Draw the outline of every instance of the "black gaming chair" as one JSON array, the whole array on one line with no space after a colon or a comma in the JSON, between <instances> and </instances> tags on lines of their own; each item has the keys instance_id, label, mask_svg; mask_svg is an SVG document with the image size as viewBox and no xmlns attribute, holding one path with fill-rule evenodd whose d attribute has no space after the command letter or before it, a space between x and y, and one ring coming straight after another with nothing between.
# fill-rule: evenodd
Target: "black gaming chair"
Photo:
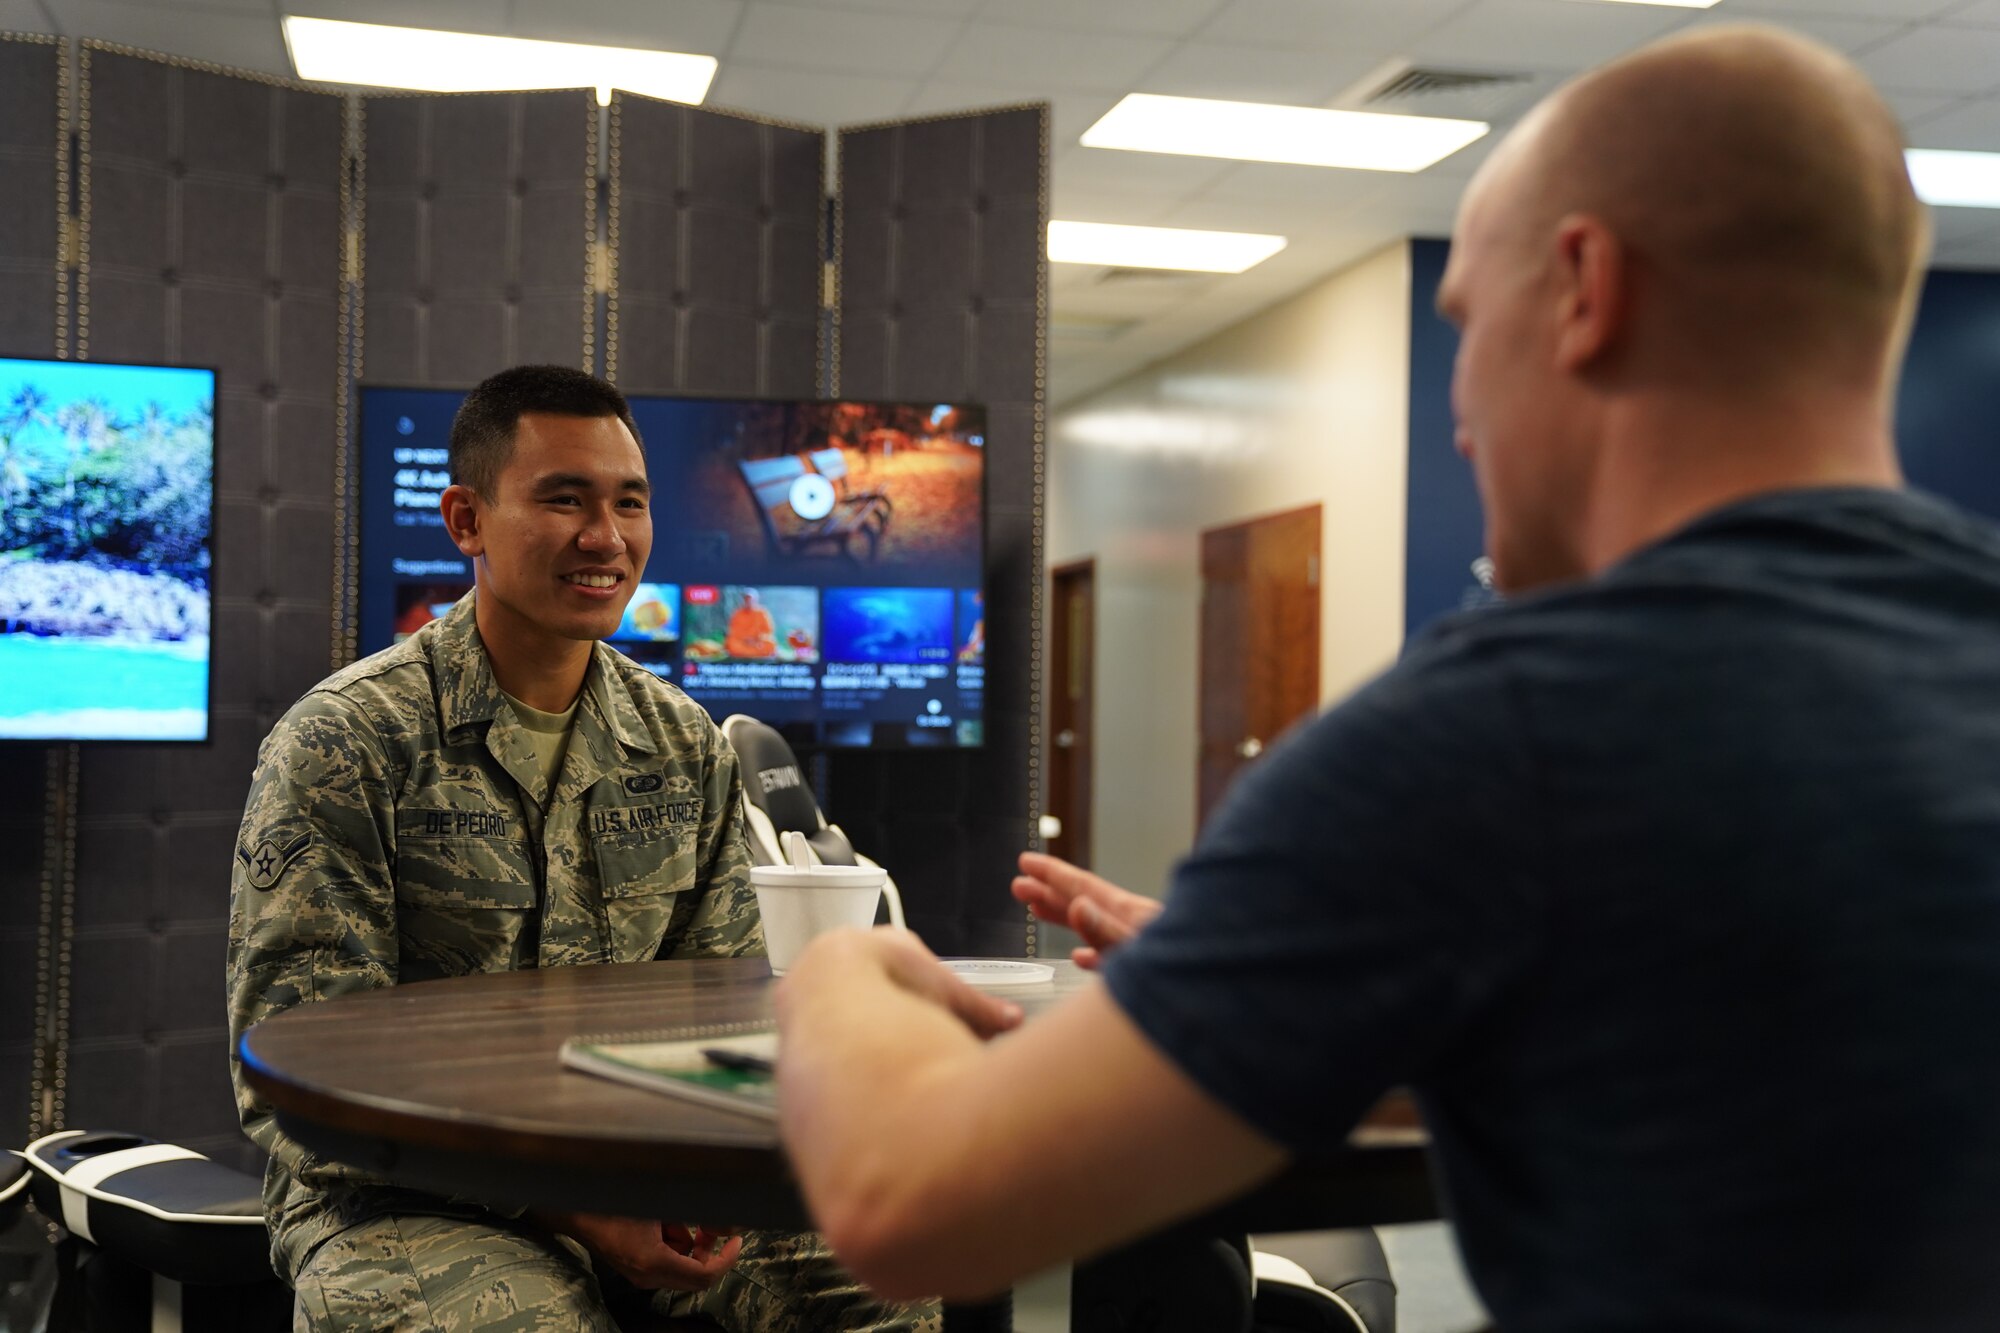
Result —
<instances>
[{"instance_id":1,"label":"black gaming chair","mask_svg":"<svg viewBox=\"0 0 2000 1333\"><path fill-rule=\"evenodd\" d=\"M1074 1333L1395 1333L1394 1289L1380 1243L1370 1228L1290 1238L1265 1238L1249 1244L1242 1238L1209 1238L1174 1231L1077 1264L1071 1279L1071 1327ZM1305 1257L1306 1263L1283 1258L1261 1247L1276 1244Z\"/></svg>"},{"instance_id":2,"label":"black gaming chair","mask_svg":"<svg viewBox=\"0 0 2000 1333\"><path fill-rule=\"evenodd\" d=\"M291 1323L292 1295L271 1269L258 1179L186 1149L129 1134L64 1131L35 1140L21 1155L31 1169L27 1184L38 1210L68 1233L58 1248L57 1288L48 1333L140 1333L144 1330L202 1330L206 1333L277 1333Z\"/></svg>"},{"instance_id":3,"label":"black gaming chair","mask_svg":"<svg viewBox=\"0 0 2000 1333\"><path fill-rule=\"evenodd\" d=\"M790 831L803 832L817 864L877 866L856 851L840 827L825 820L790 746L776 730L746 715L732 714L720 726L740 759L746 795L746 834L753 865L785 865L782 835ZM891 925L904 926L903 906L893 878L885 877L883 899Z\"/></svg>"}]
</instances>

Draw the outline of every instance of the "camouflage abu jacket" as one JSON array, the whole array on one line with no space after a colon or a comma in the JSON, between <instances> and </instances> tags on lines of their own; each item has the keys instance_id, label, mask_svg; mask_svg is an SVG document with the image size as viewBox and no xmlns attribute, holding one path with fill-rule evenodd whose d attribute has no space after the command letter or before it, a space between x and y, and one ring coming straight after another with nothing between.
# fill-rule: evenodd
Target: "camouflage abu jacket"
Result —
<instances>
[{"instance_id":1,"label":"camouflage abu jacket","mask_svg":"<svg viewBox=\"0 0 2000 1333\"><path fill-rule=\"evenodd\" d=\"M233 863L227 975L233 1073L241 1124L272 1157L264 1193L275 1264L287 1277L324 1236L384 1211L455 1213L477 1206L393 1189L310 1153L278 1132L267 1106L244 1084L233 1043L252 1024L299 1004L410 980L532 967L760 953L763 947L742 834L742 790L737 758L706 713L681 692L602 644L597 644L557 784L549 793L526 732L497 686L475 628L472 596L397 646L348 667L306 693L262 744Z\"/></svg>"}]
</instances>

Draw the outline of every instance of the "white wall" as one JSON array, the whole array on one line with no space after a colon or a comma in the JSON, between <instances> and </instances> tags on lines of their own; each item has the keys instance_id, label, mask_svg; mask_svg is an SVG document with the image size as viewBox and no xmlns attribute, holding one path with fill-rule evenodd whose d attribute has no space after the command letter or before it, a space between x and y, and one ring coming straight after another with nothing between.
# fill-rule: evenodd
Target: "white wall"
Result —
<instances>
[{"instance_id":1,"label":"white wall","mask_svg":"<svg viewBox=\"0 0 2000 1333\"><path fill-rule=\"evenodd\" d=\"M1093 863L1098 872L1135 890L1157 894L1193 838L1196 774L1199 535L1206 528L1318 502L1322 507L1321 696L1337 698L1393 661L1401 639L1409 364L1409 254L1399 242L1290 300L1055 413L1051 428L1047 547L1050 565L1095 556L1097 601Z\"/></svg>"}]
</instances>

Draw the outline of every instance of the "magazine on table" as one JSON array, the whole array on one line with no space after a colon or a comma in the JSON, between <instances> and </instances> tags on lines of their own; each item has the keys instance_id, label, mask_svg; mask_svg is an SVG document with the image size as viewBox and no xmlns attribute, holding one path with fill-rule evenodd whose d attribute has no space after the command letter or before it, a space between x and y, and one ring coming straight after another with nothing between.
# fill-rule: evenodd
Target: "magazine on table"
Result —
<instances>
[{"instance_id":1,"label":"magazine on table","mask_svg":"<svg viewBox=\"0 0 2000 1333\"><path fill-rule=\"evenodd\" d=\"M776 1082L777 1032L764 1024L733 1024L702 1027L581 1036L564 1041L559 1058L566 1067L666 1095L767 1120L777 1119Z\"/></svg>"}]
</instances>

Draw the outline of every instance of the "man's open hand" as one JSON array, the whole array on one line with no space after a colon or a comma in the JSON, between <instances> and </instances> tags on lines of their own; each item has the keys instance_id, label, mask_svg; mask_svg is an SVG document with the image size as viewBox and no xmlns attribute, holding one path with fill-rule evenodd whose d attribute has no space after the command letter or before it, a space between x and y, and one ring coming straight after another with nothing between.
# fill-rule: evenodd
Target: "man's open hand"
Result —
<instances>
[{"instance_id":1,"label":"man's open hand","mask_svg":"<svg viewBox=\"0 0 2000 1333\"><path fill-rule=\"evenodd\" d=\"M1092 873L1053 856L1025 851L1019 858L1020 875L1011 882L1011 893L1042 921L1065 926L1084 938L1086 946L1072 950L1072 959L1081 967L1095 970L1104 954L1138 933L1163 909L1159 901L1127 891Z\"/></svg>"},{"instance_id":2,"label":"man's open hand","mask_svg":"<svg viewBox=\"0 0 2000 1333\"><path fill-rule=\"evenodd\" d=\"M836 975L838 969L873 965L896 987L927 1000L952 1014L983 1039L1018 1027L1023 1014L1019 1006L974 988L943 966L913 932L892 927L882 927L867 931L843 930L817 938L793 965L777 993L782 1028L789 997L816 984L821 974Z\"/></svg>"},{"instance_id":3,"label":"man's open hand","mask_svg":"<svg viewBox=\"0 0 2000 1333\"><path fill-rule=\"evenodd\" d=\"M650 1220L582 1213L540 1213L537 1217L552 1229L575 1238L634 1286L644 1290L705 1291L736 1262L742 1247L742 1237L699 1227Z\"/></svg>"}]
</instances>

